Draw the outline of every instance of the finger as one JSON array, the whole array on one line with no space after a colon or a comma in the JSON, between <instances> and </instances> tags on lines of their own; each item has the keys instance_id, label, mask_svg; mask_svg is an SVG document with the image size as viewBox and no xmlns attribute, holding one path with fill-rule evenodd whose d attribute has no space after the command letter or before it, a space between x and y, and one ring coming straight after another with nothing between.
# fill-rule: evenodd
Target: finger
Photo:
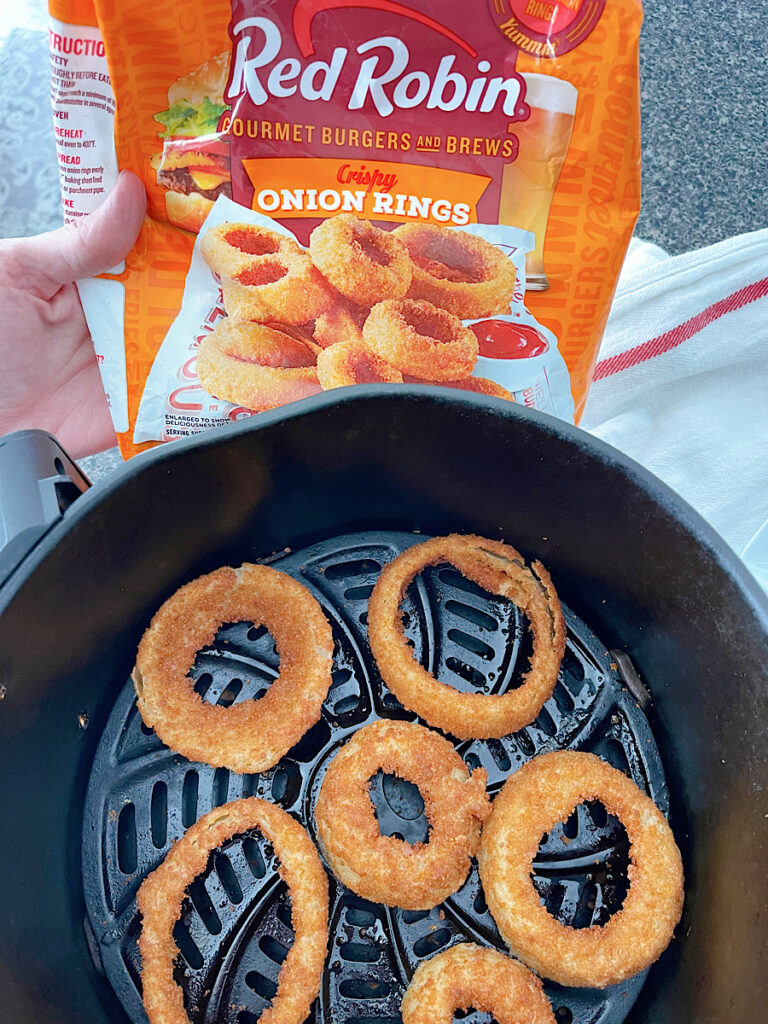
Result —
<instances>
[{"instance_id":1,"label":"finger","mask_svg":"<svg viewBox=\"0 0 768 1024\"><path fill-rule=\"evenodd\" d=\"M132 247L140 231L146 207L146 196L140 180L131 172L123 171L106 200L99 208L79 221L48 233L28 238L8 240L1 253L0 278L48 298L63 285L110 270L124 259Z\"/></svg>"}]
</instances>

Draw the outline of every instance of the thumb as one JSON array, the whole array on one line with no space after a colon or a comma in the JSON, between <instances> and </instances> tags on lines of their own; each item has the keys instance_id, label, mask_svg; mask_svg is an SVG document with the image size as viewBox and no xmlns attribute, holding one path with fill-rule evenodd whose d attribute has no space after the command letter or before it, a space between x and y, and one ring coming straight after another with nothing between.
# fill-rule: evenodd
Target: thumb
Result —
<instances>
[{"instance_id":1,"label":"thumb","mask_svg":"<svg viewBox=\"0 0 768 1024\"><path fill-rule=\"evenodd\" d=\"M143 186L137 176L128 171L122 171L109 195L100 207L77 222L41 235L7 242L4 251L3 275L6 279L13 278L16 284L38 293L41 297L49 298L63 285L108 271L124 259L136 241L144 219L146 198Z\"/></svg>"}]
</instances>

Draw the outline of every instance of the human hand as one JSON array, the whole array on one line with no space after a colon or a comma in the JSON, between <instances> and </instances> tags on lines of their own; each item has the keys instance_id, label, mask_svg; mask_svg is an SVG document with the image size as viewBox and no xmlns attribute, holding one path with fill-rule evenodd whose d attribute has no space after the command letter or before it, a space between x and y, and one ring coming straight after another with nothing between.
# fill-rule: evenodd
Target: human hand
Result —
<instances>
[{"instance_id":1,"label":"human hand","mask_svg":"<svg viewBox=\"0 0 768 1024\"><path fill-rule=\"evenodd\" d=\"M107 271L122 261L135 243L144 217L146 197L138 177L123 171L109 196L95 212L75 223L35 237L0 240L0 309L2 313L0 339L0 434L20 429L37 428L52 432L71 455L77 458L115 445L115 435L87 325L74 281Z\"/></svg>"}]
</instances>

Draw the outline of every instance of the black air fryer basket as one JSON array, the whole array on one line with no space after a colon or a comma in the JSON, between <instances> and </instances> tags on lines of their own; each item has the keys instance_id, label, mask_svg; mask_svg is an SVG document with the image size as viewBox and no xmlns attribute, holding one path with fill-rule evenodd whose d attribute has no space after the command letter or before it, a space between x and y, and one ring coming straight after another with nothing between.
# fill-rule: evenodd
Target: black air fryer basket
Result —
<instances>
[{"instance_id":1,"label":"black air fryer basket","mask_svg":"<svg viewBox=\"0 0 768 1024\"><path fill-rule=\"evenodd\" d=\"M626 772L668 813L685 861L687 897L683 920L669 949L648 973L604 991L545 986L560 1024L670 1023L725 1024L763 1019L768 991L766 904L768 617L764 596L725 544L675 495L629 460L575 429L505 403L457 392L379 385L322 396L138 458L110 481L91 490L56 443L36 434L0 441L0 490L6 545L0 556L0 873L0 1020L102 1024L142 1022L136 889L185 829L214 806L251 793L275 801L302 820L314 835L312 807L328 761L348 736L375 717L413 719L381 682L367 645L366 602L382 565L425 536L459 531L501 538L547 564L566 608L568 645L556 691L532 725L502 740L455 742L466 763L487 768L491 794L521 764L542 751L566 748L592 750ZM300 579L318 597L331 622L336 643L333 683L320 721L272 771L247 777L189 762L168 750L140 720L129 678L140 636L159 604L184 582L217 566L263 559ZM269 846L254 832L224 845L190 889L175 934L181 952L176 973L194 1023L254 1024L271 998L292 937L290 899ZM321 992L310 1019L319 1024L397 1024L403 990L419 962L461 940L505 948L487 911L475 868L463 888L433 912L405 912L370 904L332 883L329 954ZM479 590L446 565L422 573L403 606L416 658L459 689L498 693L518 685L530 652L529 634L514 607ZM533 879L550 912L575 927L604 922L626 895L627 834L600 804L589 804L542 838ZM226 706L264 693L279 663L267 631L241 622L224 626L193 667L195 687L205 700ZM394 777L377 775L371 791L382 831L416 842L428 831L418 790Z\"/></svg>"}]
</instances>

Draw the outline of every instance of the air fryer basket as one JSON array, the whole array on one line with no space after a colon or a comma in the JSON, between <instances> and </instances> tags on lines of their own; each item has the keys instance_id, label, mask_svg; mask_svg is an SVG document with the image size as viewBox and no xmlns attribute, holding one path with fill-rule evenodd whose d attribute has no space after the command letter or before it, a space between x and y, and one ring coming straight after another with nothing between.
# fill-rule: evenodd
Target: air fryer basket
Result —
<instances>
[{"instance_id":1,"label":"air fryer basket","mask_svg":"<svg viewBox=\"0 0 768 1024\"><path fill-rule=\"evenodd\" d=\"M627 650L655 698L647 712L669 781L672 819L686 865L688 902L678 937L654 969L627 1019L631 1022L685 1020L723 1024L757 1018L765 1001L765 836L766 612L755 587L725 547L686 506L636 466L572 428L475 396L382 387L321 398L134 461L114 483L80 497L0 589L0 757L0 876L3 880L0 985L9 1019L116 1022L129 1020L97 965L101 962L135 1018L135 924L125 912L140 864L157 861L190 812L190 767L142 731L125 684L141 633L156 605L186 579L215 567L280 552L277 564L306 578L320 565L332 570L308 580L340 614L337 638L342 656L321 727L279 772L258 780L197 771L197 806L261 789L295 809L308 804L331 749L374 711L396 715L364 654L364 603L378 563L415 538L409 534L469 530L504 538L548 564L569 611L569 651L559 692L534 727L498 744L461 744L463 755L491 767L497 787L515 759L545 748L569 721L587 732L606 713L585 746L622 763L665 808L664 779L637 691L620 678L611 649ZM390 913L339 894L322 1019L397 1019L388 972L454 940L459 932L493 942L492 929L473 880L438 917ZM269 883L269 850L239 847L213 860L187 911L203 959L225 945L240 901L254 911L245 929L255 960L226 975L253 1000L248 1008L230 993L249 1024L268 998L288 935L284 893ZM491 609L443 569L424 575L421 587L442 596L437 633L428 643L455 670L457 685L471 685L473 665L491 686L515 665L502 665L504 609ZM216 641L225 656L201 655L196 674L209 699L238 699L227 660L253 657L269 670L270 652L264 638L235 626ZM622 895L610 892L598 867L593 879L554 872L543 848L542 886L558 884L558 913L587 915ZM619 1021L636 994L637 982L617 994L551 992L560 1020ZM585 810L565 826L575 853L583 844L620 859L620 834L595 810ZM376 801L384 829L419 829L418 807L384 779ZM334 985L356 1008L324 1018ZM415 606L412 619L418 650L426 617ZM122 807L110 806L120 771L125 775ZM521 659L519 623L508 621L516 656ZM252 905L242 879L264 893ZM260 912L258 902L273 900L275 914Z\"/></svg>"}]
</instances>

